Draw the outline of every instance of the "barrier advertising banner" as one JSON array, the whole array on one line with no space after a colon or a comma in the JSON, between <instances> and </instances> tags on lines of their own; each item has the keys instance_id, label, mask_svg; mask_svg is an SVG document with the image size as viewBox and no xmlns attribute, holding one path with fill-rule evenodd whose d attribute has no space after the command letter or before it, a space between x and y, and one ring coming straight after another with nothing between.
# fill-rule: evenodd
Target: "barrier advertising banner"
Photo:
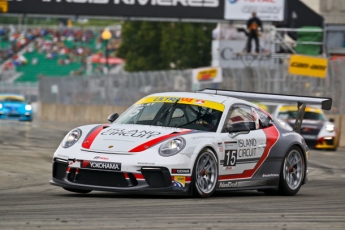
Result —
<instances>
[{"instance_id":1,"label":"barrier advertising banner","mask_svg":"<svg viewBox=\"0 0 345 230\"><path fill-rule=\"evenodd\" d=\"M192 70L193 84L212 83L220 83L223 81L222 74L222 69L218 67L208 67L204 68L197 68Z\"/></svg>"},{"instance_id":2,"label":"barrier advertising banner","mask_svg":"<svg viewBox=\"0 0 345 230\"><path fill-rule=\"evenodd\" d=\"M8 0L8 13L38 14L53 15L72 15L95 16L120 17L132 17L155 18L201 19L209 19L220 20L224 19L224 0Z\"/></svg>"},{"instance_id":3,"label":"barrier advertising banner","mask_svg":"<svg viewBox=\"0 0 345 230\"><path fill-rule=\"evenodd\" d=\"M328 61L326 58L322 58L306 56L298 55L291 55L289 65L289 74L291 74L307 76L319 78L325 78L327 73Z\"/></svg>"},{"instance_id":4,"label":"barrier advertising banner","mask_svg":"<svg viewBox=\"0 0 345 230\"><path fill-rule=\"evenodd\" d=\"M254 11L256 12L258 17L263 21L283 21L284 19L285 0L225 0L225 19L232 20L247 20L251 17L251 13Z\"/></svg>"}]
</instances>

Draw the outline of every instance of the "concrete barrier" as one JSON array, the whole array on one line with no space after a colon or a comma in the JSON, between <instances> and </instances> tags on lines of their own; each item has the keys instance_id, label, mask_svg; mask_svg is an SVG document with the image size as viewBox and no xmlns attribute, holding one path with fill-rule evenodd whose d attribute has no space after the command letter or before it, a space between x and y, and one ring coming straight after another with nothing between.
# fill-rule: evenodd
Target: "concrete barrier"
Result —
<instances>
[{"instance_id":1,"label":"concrete barrier","mask_svg":"<svg viewBox=\"0 0 345 230\"><path fill-rule=\"evenodd\" d=\"M40 119L44 121L72 122L98 123L107 123L107 118L110 114L115 113L121 114L129 107L119 106L92 105L68 105L52 104L40 103Z\"/></svg>"}]
</instances>

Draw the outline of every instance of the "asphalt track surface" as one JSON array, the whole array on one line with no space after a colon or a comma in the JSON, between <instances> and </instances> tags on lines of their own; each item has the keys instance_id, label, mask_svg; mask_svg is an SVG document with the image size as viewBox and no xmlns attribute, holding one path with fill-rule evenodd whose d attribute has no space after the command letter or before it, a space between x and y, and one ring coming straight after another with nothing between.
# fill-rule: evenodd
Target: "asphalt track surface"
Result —
<instances>
[{"instance_id":1,"label":"asphalt track surface","mask_svg":"<svg viewBox=\"0 0 345 230\"><path fill-rule=\"evenodd\" d=\"M37 122L27 123L12 121L0 121L0 229L127 229L283 229L345 229L345 149L336 152L324 151L311 151L308 184L304 185L298 194L294 197L266 196L262 193L252 191L221 193L207 199L199 199L187 197L135 195L127 195L103 192L94 192L84 195L69 193L61 188L49 185L51 177L51 162L53 153L64 136L74 125Z\"/></svg>"}]
</instances>

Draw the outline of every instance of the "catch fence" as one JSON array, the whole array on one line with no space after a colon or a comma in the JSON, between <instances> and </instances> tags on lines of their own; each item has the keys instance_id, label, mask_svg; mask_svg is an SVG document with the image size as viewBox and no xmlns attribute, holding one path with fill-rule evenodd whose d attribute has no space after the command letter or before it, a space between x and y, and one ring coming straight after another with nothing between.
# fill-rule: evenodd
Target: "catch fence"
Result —
<instances>
[{"instance_id":1,"label":"catch fence","mask_svg":"<svg viewBox=\"0 0 345 230\"><path fill-rule=\"evenodd\" d=\"M39 83L40 100L45 103L69 104L90 105L106 105L129 106L144 96L154 93L163 92L178 92L193 91L199 89L192 82L192 70L176 70L174 71L154 71L150 72L122 73L110 75L94 75L82 77L65 77L61 78L41 77ZM324 96L333 98L333 110L329 113L336 114L345 114L345 60L336 60L329 63L329 73L326 79L293 75L289 75L287 69L287 64L282 63L272 68L267 66L249 67L238 69L233 68L227 69L223 69L223 83L198 85L200 89L205 87L233 90L247 91L308 96Z\"/></svg>"}]
</instances>

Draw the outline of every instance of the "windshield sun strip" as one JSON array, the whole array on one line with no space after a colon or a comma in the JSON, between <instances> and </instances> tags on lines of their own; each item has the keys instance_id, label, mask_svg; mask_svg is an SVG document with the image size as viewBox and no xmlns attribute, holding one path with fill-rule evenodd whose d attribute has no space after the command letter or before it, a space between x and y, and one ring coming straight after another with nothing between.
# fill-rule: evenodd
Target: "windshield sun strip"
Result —
<instances>
[{"instance_id":1,"label":"windshield sun strip","mask_svg":"<svg viewBox=\"0 0 345 230\"><path fill-rule=\"evenodd\" d=\"M149 103L176 103L178 100L177 104L186 104L200 106L217 110L223 112L225 108L226 107L222 104L217 102L200 99L192 98L172 97L167 96L165 97L147 97L142 99L135 103L137 105Z\"/></svg>"}]
</instances>

